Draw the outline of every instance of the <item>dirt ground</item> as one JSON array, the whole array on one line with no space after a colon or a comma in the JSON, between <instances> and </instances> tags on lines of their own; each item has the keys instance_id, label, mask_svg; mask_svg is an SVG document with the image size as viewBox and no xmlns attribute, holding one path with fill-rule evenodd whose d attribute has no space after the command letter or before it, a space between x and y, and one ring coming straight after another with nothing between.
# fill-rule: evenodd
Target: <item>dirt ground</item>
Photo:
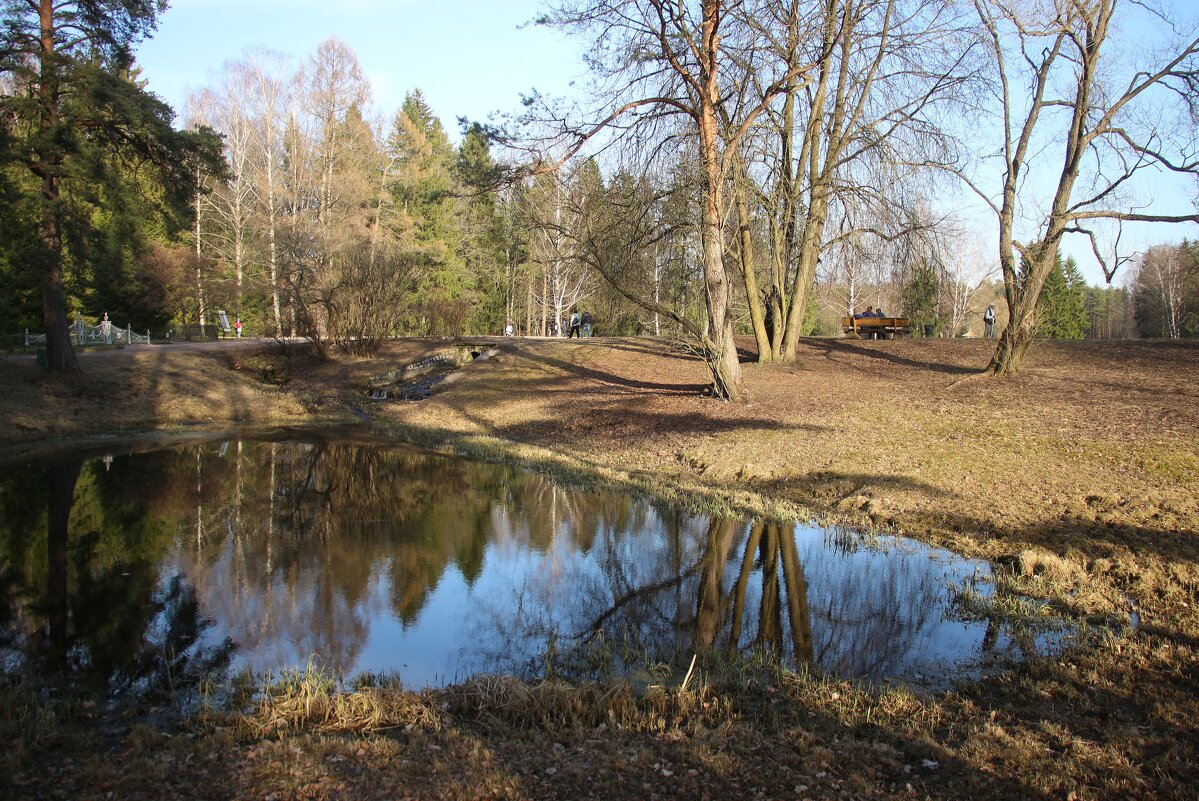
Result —
<instances>
[{"instance_id":1,"label":"dirt ground","mask_svg":"<svg viewBox=\"0 0 1199 801\"><path fill-rule=\"evenodd\" d=\"M368 727L299 725L268 735L246 733L245 725L204 725L173 739L144 725L101 747L85 725L37 744L14 740L3 794L15 798L737 798L1199 798L1199 673L1199 383L1199 342L1041 343L1020 376L1002 381L978 376L989 357L988 343L975 340L805 340L796 365L744 364L748 403L730 405L703 396L707 375L702 361L663 342L639 339L547 340L495 339L470 341L496 354L460 370L442 392L423 402L373 402L365 391L367 379L451 345L438 339L393 342L379 358L315 363L298 346L185 353L163 348L83 361L84 376L66 381L44 380L29 359L0 360L0 458L49 439L152 428L356 419L421 443L515 461L574 480L625 486L716 509L843 521L904 533L995 561L1021 591L1048 598L1057 610L1096 621L1140 620L1139 630L933 698L873 690L805 675L771 673L727 685L714 679L667 715L642 698L627 720L592 719L583 701L560 701L551 715L513 688L459 705L464 688L423 696L439 722Z\"/></svg>"}]
</instances>

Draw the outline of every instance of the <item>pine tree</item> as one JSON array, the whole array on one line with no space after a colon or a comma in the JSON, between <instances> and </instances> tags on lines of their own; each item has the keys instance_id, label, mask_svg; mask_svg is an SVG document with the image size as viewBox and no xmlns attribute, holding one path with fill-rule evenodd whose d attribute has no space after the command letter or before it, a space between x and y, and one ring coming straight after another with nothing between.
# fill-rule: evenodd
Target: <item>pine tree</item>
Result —
<instances>
[{"instance_id":1,"label":"pine tree","mask_svg":"<svg viewBox=\"0 0 1199 801\"><path fill-rule=\"evenodd\" d=\"M1060 251L1055 254L1054 264L1047 278L1037 307L1038 329L1040 337L1060 339L1082 339L1086 334L1089 322L1086 301L1086 284L1073 257L1068 258L1063 265Z\"/></svg>"},{"instance_id":2,"label":"pine tree","mask_svg":"<svg viewBox=\"0 0 1199 801\"><path fill-rule=\"evenodd\" d=\"M56 372L77 372L78 363L68 335L64 253L84 232L88 219L68 218L63 196L64 184L91 179L104 154L119 154L128 161L154 165L160 170L159 201L185 203L192 197L195 160L205 160L220 174L218 141L202 132L178 132L171 129L172 110L129 78L133 46L153 30L161 4L147 0L36 0L2 0L4 25L0 30L0 69L20 90L0 95L0 115L14 121L16 141L8 153L17 155L39 186L36 225L39 242L37 257L41 279L42 321L46 331L48 368Z\"/></svg>"},{"instance_id":3,"label":"pine tree","mask_svg":"<svg viewBox=\"0 0 1199 801\"><path fill-rule=\"evenodd\" d=\"M919 331L938 330L940 322L937 312L937 301L939 290L939 278L937 270L930 264L920 262L913 267L908 282L904 288L903 295L904 313L909 319L913 329Z\"/></svg>"},{"instance_id":4,"label":"pine tree","mask_svg":"<svg viewBox=\"0 0 1199 801\"><path fill-rule=\"evenodd\" d=\"M523 251L512 227L507 225L494 190L499 178L499 168L491 154L486 134L482 127L476 124L466 131L455 161L455 177L464 194L459 206L462 232L459 255L480 303L474 305L466 326L468 331L476 333L499 332L515 315L515 297L516 269Z\"/></svg>"},{"instance_id":5,"label":"pine tree","mask_svg":"<svg viewBox=\"0 0 1199 801\"><path fill-rule=\"evenodd\" d=\"M453 148L446 133L419 90L409 93L395 119L387 147L396 165L392 193L399 212L407 217L412 234L412 256L420 268L419 293L424 302L418 329L427 334L459 334L464 332L466 321L478 298L463 261Z\"/></svg>"}]
</instances>

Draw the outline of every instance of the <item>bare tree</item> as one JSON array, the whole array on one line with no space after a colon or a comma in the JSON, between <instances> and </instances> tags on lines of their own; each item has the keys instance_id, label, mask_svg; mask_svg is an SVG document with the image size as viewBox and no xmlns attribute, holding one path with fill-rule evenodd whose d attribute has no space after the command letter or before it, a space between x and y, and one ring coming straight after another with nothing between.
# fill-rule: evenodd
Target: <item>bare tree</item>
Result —
<instances>
[{"instance_id":1,"label":"bare tree","mask_svg":"<svg viewBox=\"0 0 1199 801\"><path fill-rule=\"evenodd\" d=\"M310 339L323 356L331 336L330 315L336 315L335 294L342 285L338 261L339 251L356 252L358 243L353 236L356 222L363 233L370 231L368 221L358 218L368 213L374 196L375 165L356 163L347 156L362 153L362 140L372 134L361 118L361 109L369 98L369 88L356 57L345 44L332 37L321 44L296 75L297 95L293 102L304 113L296 115L285 136L289 162L292 219L287 278L296 312L298 332Z\"/></svg>"},{"instance_id":2,"label":"bare tree","mask_svg":"<svg viewBox=\"0 0 1199 801\"><path fill-rule=\"evenodd\" d=\"M254 133L255 123L246 107L248 75L242 64L226 63L223 67L218 84L212 88L202 90L189 99L189 104L201 112L207 124L222 134L229 179L216 185L210 202L204 205L211 215L208 237L210 248L233 272L233 306L240 317L245 281L255 259L256 208L258 200L254 165L257 147Z\"/></svg>"},{"instance_id":3,"label":"bare tree","mask_svg":"<svg viewBox=\"0 0 1199 801\"><path fill-rule=\"evenodd\" d=\"M533 185L524 195L524 215L532 229L529 258L542 269L543 290L540 302L543 316L555 321L560 335L566 335L561 326L573 309L591 293L590 276L577 252L579 240L585 235L585 221L580 207L588 191L577 169L571 175L560 171L537 176Z\"/></svg>"},{"instance_id":4,"label":"bare tree","mask_svg":"<svg viewBox=\"0 0 1199 801\"><path fill-rule=\"evenodd\" d=\"M702 244L707 322L700 338L716 396L737 401L743 397L741 372L734 341L729 278L725 263L722 225L730 158L756 119L778 95L790 89L809 69L808 65L791 62L777 64L754 97L742 95L734 105L726 87L749 78L739 67L740 57L758 45L755 21L775 19L791 7L766 0L699 0L690 3L683 0L567 0L543 21L592 40L588 58L603 106L590 125L566 124L556 115L568 158L601 135L639 141L653 155L676 151L680 141L697 154L703 180L700 233Z\"/></svg>"},{"instance_id":5,"label":"bare tree","mask_svg":"<svg viewBox=\"0 0 1199 801\"><path fill-rule=\"evenodd\" d=\"M943 158L951 142L936 118L941 106L962 82L962 60L968 51L955 3L908 0L825 0L793 6L779 30L761 33L775 50L774 59L793 63L800 59L816 64L810 84L790 87L770 109L742 151L735 186L742 274L761 361L793 361L818 264L826 251L837 250L843 267L858 272L883 269L880 261L843 258L873 248L863 237L889 241L921 229L924 220L903 211L914 195L903 187L919 176L906 167L914 157ZM754 229L762 229L768 255L764 269L754 261ZM759 290L757 272L764 272L766 289Z\"/></svg>"},{"instance_id":6,"label":"bare tree","mask_svg":"<svg viewBox=\"0 0 1199 801\"><path fill-rule=\"evenodd\" d=\"M1158 53L1136 44L1136 57L1122 52L1119 31L1133 27L1116 12L1146 13L1159 29L1174 30L1170 17L1153 13L1147 5L1127 0L1064 0L1012 3L1002 0L973 0L991 60L990 84L1001 123L999 150L1003 168L996 196L984 181L957 170L968 186L991 208L999 223L999 261L1010 316L988 370L999 377L1017 372L1036 333L1036 306L1064 235L1071 233L1087 236L1109 282L1124 259L1107 254L1099 241L1098 226L1104 222L1199 222L1199 212L1162 213L1140 206L1130 193L1142 175L1158 171L1199 175L1199 150L1189 116L1199 100L1199 40L1193 30ZM1033 179L1053 174L1049 193L1038 192ZM1020 240L1017 229L1026 218L1033 220Z\"/></svg>"},{"instance_id":7,"label":"bare tree","mask_svg":"<svg viewBox=\"0 0 1199 801\"><path fill-rule=\"evenodd\" d=\"M1161 333L1170 338L1181 338L1189 300L1188 291L1199 274L1199 264L1189 258L1184 246L1166 246L1151 247L1140 259L1136 269L1134 283L1142 289L1142 298L1151 298L1161 321Z\"/></svg>"},{"instance_id":8,"label":"bare tree","mask_svg":"<svg viewBox=\"0 0 1199 801\"><path fill-rule=\"evenodd\" d=\"M978 291L991 280L998 270L993 258L989 258L976 239L960 228L953 231L952 242L941 267L942 273L941 285L944 296L949 331L954 335L961 335L968 331L970 326L969 319L979 312L975 302Z\"/></svg>"},{"instance_id":9,"label":"bare tree","mask_svg":"<svg viewBox=\"0 0 1199 801\"><path fill-rule=\"evenodd\" d=\"M241 67L245 72L246 103L253 118L252 132L256 145L255 164L259 203L259 214L265 216L266 255L275 335L281 337L283 329L280 296L280 270L278 240L278 214L280 199L284 123L288 101L287 90L289 85L285 58L279 54L264 50L251 52Z\"/></svg>"}]
</instances>

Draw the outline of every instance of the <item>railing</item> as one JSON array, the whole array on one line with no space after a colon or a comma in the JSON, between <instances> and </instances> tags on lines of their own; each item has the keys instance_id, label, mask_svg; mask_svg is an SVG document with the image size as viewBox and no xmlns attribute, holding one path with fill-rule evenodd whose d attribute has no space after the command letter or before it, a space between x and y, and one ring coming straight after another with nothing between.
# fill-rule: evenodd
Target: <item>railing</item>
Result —
<instances>
[{"instance_id":1,"label":"railing","mask_svg":"<svg viewBox=\"0 0 1199 801\"><path fill-rule=\"evenodd\" d=\"M148 329L145 334L138 334L130 328L121 328L106 320L94 326L79 319L70 324L68 332L72 343L76 345L125 344L151 344L151 337ZM24 339L25 348L33 345L46 344L46 334L32 333L26 328Z\"/></svg>"}]
</instances>

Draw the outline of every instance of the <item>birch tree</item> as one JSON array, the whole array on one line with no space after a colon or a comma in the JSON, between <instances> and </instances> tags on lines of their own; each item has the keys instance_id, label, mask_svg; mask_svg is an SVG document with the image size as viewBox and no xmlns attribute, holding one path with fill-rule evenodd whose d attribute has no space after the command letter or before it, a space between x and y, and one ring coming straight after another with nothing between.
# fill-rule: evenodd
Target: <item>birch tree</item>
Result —
<instances>
[{"instance_id":1,"label":"birch tree","mask_svg":"<svg viewBox=\"0 0 1199 801\"><path fill-rule=\"evenodd\" d=\"M275 336L281 336L283 328L280 294L279 218L284 127L288 102L288 77L285 57L270 51L260 50L251 53L240 68L245 71L246 102L253 120L251 132L255 142L255 165L259 213L266 240L266 258Z\"/></svg>"},{"instance_id":2,"label":"birch tree","mask_svg":"<svg viewBox=\"0 0 1199 801\"><path fill-rule=\"evenodd\" d=\"M256 124L246 107L248 74L240 64L226 63L222 68L220 81L215 87L204 89L189 99L189 105L201 110L206 123L222 134L228 170L227 180L216 185L210 201L206 206L211 215L211 223L207 233L211 251L233 272L233 306L240 318L245 281L255 259L254 255L258 196L255 171L257 144L254 128Z\"/></svg>"},{"instance_id":3,"label":"birch tree","mask_svg":"<svg viewBox=\"0 0 1199 801\"><path fill-rule=\"evenodd\" d=\"M1175 339L1183 336L1189 308L1199 306L1199 299L1194 296L1199 284L1199 261L1186 242L1177 246L1169 245L1150 248L1140 259L1132 283L1137 288L1138 316L1141 320L1157 322L1157 326L1147 326L1149 334Z\"/></svg>"}]
</instances>

